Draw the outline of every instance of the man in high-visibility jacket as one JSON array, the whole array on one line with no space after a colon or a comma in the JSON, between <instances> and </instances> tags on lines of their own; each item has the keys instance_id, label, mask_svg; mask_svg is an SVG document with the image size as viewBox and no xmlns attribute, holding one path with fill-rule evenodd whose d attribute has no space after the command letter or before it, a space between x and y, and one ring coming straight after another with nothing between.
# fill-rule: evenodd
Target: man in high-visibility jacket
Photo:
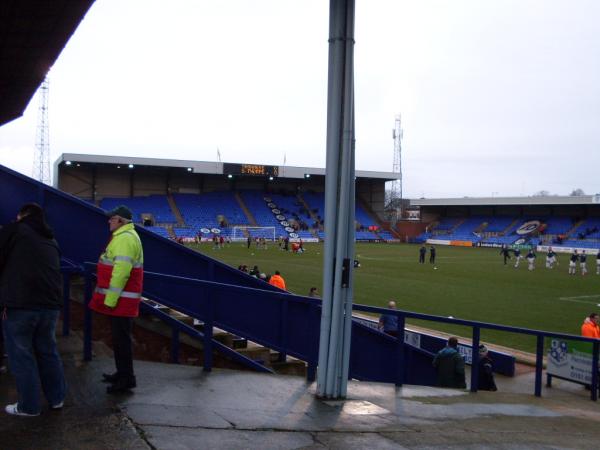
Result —
<instances>
[{"instance_id":1,"label":"man in high-visibility jacket","mask_svg":"<svg viewBox=\"0 0 600 450\"><path fill-rule=\"evenodd\" d=\"M97 284L89 305L92 310L110 316L113 346L116 369L116 374L103 374L103 381L112 383L107 389L107 393L117 393L126 391L137 386L134 374L131 335L133 318L138 316L142 293L143 277L143 251L141 242L132 222L132 213L130 209L122 205L108 213L111 238L106 248L100 257L97 267Z\"/></svg>"},{"instance_id":2,"label":"man in high-visibility jacket","mask_svg":"<svg viewBox=\"0 0 600 450\"><path fill-rule=\"evenodd\" d=\"M599 322L599 317L597 313L592 313L587 317L585 318L584 322L581 327L581 336L586 337L600 339L600 328L598 324Z\"/></svg>"},{"instance_id":3,"label":"man in high-visibility jacket","mask_svg":"<svg viewBox=\"0 0 600 450\"><path fill-rule=\"evenodd\" d=\"M276 271L274 275L271 276L269 280L269 284L279 287L281 289L286 290L286 285L284 280L279 271Z\"/></svg>"}]
</instances>

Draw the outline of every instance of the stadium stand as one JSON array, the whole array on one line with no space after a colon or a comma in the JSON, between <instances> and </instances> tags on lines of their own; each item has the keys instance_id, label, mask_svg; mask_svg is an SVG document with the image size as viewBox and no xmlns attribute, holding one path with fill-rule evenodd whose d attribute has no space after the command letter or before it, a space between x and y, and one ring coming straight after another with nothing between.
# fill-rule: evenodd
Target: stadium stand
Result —
<instances>
[{"instance_id":1,"label":"stadium stand","mask_svg":"<svg viewBox=\"0 0 600 450\"><path fill-rule=\"evenodd\" d=\"M134 222L141 223L142 219L142 214L152 214L154 218L155 223L176 223L177 221L170 207L166 195L148 195L150 196L138 197L119 198L111 197L106 197L100 202L100 207L106 210L111 210L120 205L126 205L132 210Z\"/></svg>"},{"instance_id":2,"label":"stadium stand","mask_svg":"<svg viewBox=\"0 0 600 450\"><path fill-rule=\"evenodd\" d=\"M234 193L230 191L218 191L199 194L174 194L173 197L185 222L186 227L174 227L174 231L177 237L188 238L194 238L203 227L210 230L217 228L222 236L229 237L232 233L232 226L237 225L250 225L248 220L245 214L237 202ZM220 215L224 219L224 223L219 223Z\"/></svg>"},{"instance_id":3,"label":"stadium stand","mask_svg":"<svg viewBox=\"0 0 600 450\"><path fill-rule=\"evenodd\" d=\"M159 226L146 226L145 229L146 229L157 234L166 238L170 238L169 232L166 228Z\"/></svg>"},{"instance_id":4,"label":"stadium stand","mask_svg":"<svg viewBox=\"0 0 600 450\"><path fill-rule=\"evenodd\" d=\"M263 198L271 196L260 191L245 190L240 192L240 195L246 206L254 217L258 225L264 227L275 227L276 232L276 236L288 236L288 234L278 221ZM270 237L268 236L262 236L259 229L259 231L251 231L251 235L254 237Z\"/></svg>"}]
</instances>

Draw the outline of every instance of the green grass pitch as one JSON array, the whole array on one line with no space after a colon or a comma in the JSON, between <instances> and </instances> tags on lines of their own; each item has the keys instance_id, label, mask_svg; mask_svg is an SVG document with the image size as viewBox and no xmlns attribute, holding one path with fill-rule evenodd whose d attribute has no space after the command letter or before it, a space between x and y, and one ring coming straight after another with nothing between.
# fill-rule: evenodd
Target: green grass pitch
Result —
<instances>
[{"instance_id":1,"label":"green grass pitch","mask_svg":"<svg viewBox=\"0 0 600 450\"><path fill-rule=\"evenodd\" d=\"M514 258L505 267L498 249L449 247L437 246L437 271L428 263L418 264L418 245L375 244L356 244L356 256L362 267L354 270L355 294L353 302L384 307L389 299L395 299L399 309L416 312L573 334L579 334L583 319L591 312L600 310L600 276L596 275L596 255L588 256L588 276L568 275L568 254L558 255L559 265L552 270L545 269L545 254L538 254L535 272L527 271L527 261L522 260L519 269L513 268ZM237 268L242 263L252 268L256 263L262 272L269 273L279 270L286 281L288 290L296 294L307 295L311 285L322 291L322 274L323 244L305 244L307 251L303 254L295 254L279 251L276 245L270 244L268 250L258 249L253 245L249 250L245 244L233 243L223 249L213 251L212 244L190 245L201 252ZM535 347L535 338L511 333L482 330L482 340L532 352ZM470 328L425 321L411 321L418 325L467 337L471 336Z\"/></svg>"}]
</instances>

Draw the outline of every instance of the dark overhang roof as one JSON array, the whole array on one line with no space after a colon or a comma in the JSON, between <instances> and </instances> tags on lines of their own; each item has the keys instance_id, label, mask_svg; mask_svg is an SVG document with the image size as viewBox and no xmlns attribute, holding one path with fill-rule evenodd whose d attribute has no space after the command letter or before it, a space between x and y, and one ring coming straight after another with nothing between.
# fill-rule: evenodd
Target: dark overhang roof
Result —
<instances>
[{"instance_id":1,"label":"dark overhang roof","mask_svg":"<svg viewBox=\"0 0 600 450\"><path fill-rule=\"evenodd\" d=\"M21 116L24 112L30 100L92 4L95 0L1 0L0 5L0 126Z\"/></svg>"}]
</instances>

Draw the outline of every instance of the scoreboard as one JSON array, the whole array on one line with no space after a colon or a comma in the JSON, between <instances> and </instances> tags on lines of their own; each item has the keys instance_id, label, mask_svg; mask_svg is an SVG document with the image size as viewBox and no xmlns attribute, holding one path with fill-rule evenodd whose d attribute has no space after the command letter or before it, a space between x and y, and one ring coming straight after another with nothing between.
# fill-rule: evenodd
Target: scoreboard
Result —
<instances>
[{"instance_id":1,"label":"scoreboard","mask_svg":"<svg viewBox=\"0 0 600 450\"><path fill-rule=\"evenodd\" d=\"M266 176L278 176L278 166L247 164L223 163L223 173L226 175L243 175Z\"/></svg>"}]
</instances>

